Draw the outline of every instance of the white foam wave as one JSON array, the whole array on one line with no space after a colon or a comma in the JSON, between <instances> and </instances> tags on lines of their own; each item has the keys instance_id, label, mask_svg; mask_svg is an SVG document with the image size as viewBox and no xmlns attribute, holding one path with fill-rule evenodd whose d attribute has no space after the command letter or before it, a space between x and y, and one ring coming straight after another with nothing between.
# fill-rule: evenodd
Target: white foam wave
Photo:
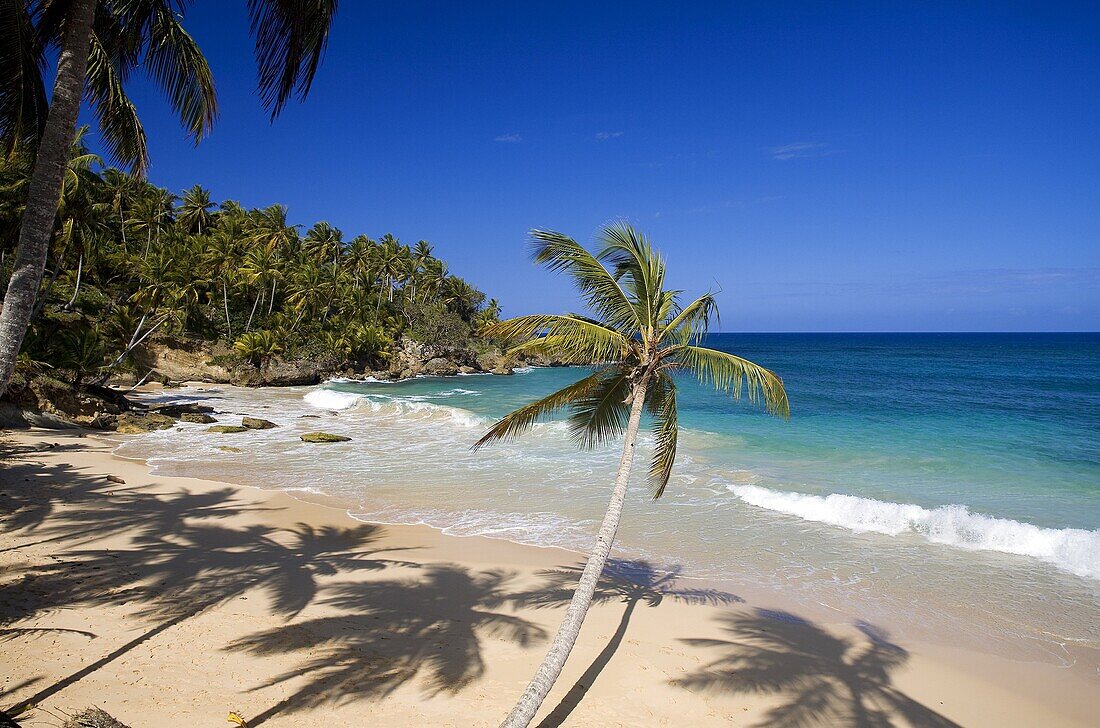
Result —
<instances>
[{"instance_id":1,"label":"white foam wave","mask_svg":"<svg viewBox=\"0 0 1100 728\"><path fill-rule=\"evenodd\" d=\"M344 392L328 389L318 389L304 395L303 399L310 406L322 409L333 410L345 410L354 406L361 400L361 395L354 393Z\"/></svg>"},{"instance_id":2,"label":"white foam wave","mask_svg":"<svg viewBox=\"0 0 1100 728\"><path fill-rule=\"evenodd\" d=\"M875 532L893 536L908 532L915 533L932 542L973 550L995 551L1031 557L1053 565L1075 575L1100 580L1100 530L1042 528L1032 524L974 513L961 504L928 509L917 505L897 503L840 494L821 496L775 490L753 485L728 485L729 490L746 503L812 521L843 527L856 532Z\"/></svg>"}]
</instances>

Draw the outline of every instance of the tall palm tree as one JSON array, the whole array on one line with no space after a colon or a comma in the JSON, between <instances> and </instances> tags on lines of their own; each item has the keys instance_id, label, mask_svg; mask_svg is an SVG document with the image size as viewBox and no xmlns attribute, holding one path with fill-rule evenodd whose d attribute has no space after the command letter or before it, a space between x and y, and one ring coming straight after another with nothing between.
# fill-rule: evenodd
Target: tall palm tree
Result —
<instances>
[{"instance_id":1,"label":"tall palm tree","mask_svg":"<svg viewBox=\"0 0 1100 728\"><path fill-rule=\"evenodd\" d=\"M522 434L540 419L569 408L572 439L582 447L593 448L625 433L623 450L609 504L594 545L553 644L520 700L501 726L527 728L560 673L576 641L615 538L625 500L643 409L652 416L655 443L649 477L653 498L659 498L667 487L676 455L678 426L674 371L694 374L700 381L736 398L746 391L752 403L762 399L769 413L789 418L789 401L779 376L741 357L699 345L717 314L715 298L708 292L683 307L677 291L664 289L666 265L647 238L624 222L602 229L596 255L562 233L534 229L531 234L535 262L571 276L593 318L575 314L521 316L485 326L485 334L516 342L508 355L543 353L569 363L595 367L590 375L503 417L475 445L475 449Z\"/></svg>"},{"instance_id":2,"label":"tall palm tree","mask_svg":"<svg viewBox=\"0 0 1100 728\"><path fill-rule=\"evenodd\" d=\"M145 135L134 106L125 93L124 80L140 66L161 86L188 133L198 142L211 128L217 112L212 76L201 51L180 23L179 3L168 0L36 0L30 5L5 3L0 48L0 128L10 144L20 137L37 140L37 151L14 264L0 316L0 395L7 389L32 313L45 265L67 155L73 141L82 98L88 95L110 154L142 173L148 162ZM284 0L249 0L248 5L258 67L258 85L262 103L274 119L292 97L306 97L324 52L338 0L291 2ZM42 107L42 71L50 51L58 53L53 95L43 123L33 111ZM29 32L30 18L38 18L34 33Z\"/></svg>"},{"instance_id":3,"label":"tall palm tree","mask_svg":"<svg viewBox=\"0 0 1100 728\"><path fill-rule=\"evenodd\" d=\"M213 225L215 219L212 211L215 206L209 191L197 184L184 192L181 198L181 203L176 220L189 233L201 235Z\"/></svg>"}]
</instances>

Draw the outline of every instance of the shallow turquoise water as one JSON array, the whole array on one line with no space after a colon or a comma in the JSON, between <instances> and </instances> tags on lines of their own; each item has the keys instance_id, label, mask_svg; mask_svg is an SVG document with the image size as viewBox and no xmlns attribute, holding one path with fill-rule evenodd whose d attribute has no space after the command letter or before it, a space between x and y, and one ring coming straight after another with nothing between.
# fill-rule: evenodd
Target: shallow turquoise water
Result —
<instances>
[{"instance_id":1,"label":"shallow turquoise water","mask_svg":"<svg viewBox=\"0 0 1100 728\"><path fill-rule=\"evenodd\" d=\"M915 634L954 634L988 650L992 643L1061 661L1070 643L1100 644L1100 334L779 334L712 336L708 344L746 356L783 376L792 402L792 420L781 421L684 380L680 391L681 453L667 495L657 503L647 499L643 462L638 465L618 543L619 553L682 566L687 573L769 588L856 618L878 619ZM218 439L196 426L134 438L120 454L145 457L161 472L222 478L261 486L322 493L343 499L358 518L393 523L426 523L459 535L486 535L540 545L587 550L605 506L619 451L576 452L560 422L538 426L520 441L473 453L469 446L503 413L582 376L576 368L531 369L510 377L423 378L399 383L332 382L316 389L192 391L227 413L263 413L285 427L249 435L247 453L217 451ZM298 445L286 431L318 427L353 437L353 443L319 449Z\"/></svg>"}]
</instances>

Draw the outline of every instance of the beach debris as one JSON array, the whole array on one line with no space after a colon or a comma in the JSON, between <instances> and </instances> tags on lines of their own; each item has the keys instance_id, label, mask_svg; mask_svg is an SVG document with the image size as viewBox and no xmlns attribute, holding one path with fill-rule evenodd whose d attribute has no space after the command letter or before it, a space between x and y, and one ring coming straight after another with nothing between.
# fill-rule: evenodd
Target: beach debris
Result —
<instances>
[{"instance_id":1,"label":"beach debris","mask_svg":"<svg viewBox=\"0 0 1100 728\"><path fill-rule=\"evenodd\" d=\"M119 476L112 474L105 475L108 482L119 484L124 484L127 482Z\"/></svg>"},{"instance_id":2,"label":"beach debris","mask_svg":"<svg viewBox=\"0 0 1100 728\"><path fill-rule=\"evenodd\" d=\"M277 427L277 424L266 419L246 416L242 418L242 426L248 429L258 430L265 429L271 429Z\"/></svg>"},{"instance_id":3,"label":"beach debris","mask_svg":"<svg viewBox=\"0 0 1100 728\"><path fill-rule=\"evenodd\" d=\"M185 412L180 415L179 419L184 422L203 424L207 424L216 423L217 419L206 413L199 413Z\"/></svg>"},{"instance_id":4,"label":"beach debris","mask_svg":"<svg viewBox=\"0 0 1100 728\"><path fill-rule=\"evenodd\" d=\"M117 416L116 432L123 434L139 434L158 430L169 429L176 424L176 420L169 416L153 412L146 413L136 412L123 412Z\"/></svg>"},{"instance_id":5,"label":"beach debris","mask_svg":"<svg viewBox=\"0 0 1100 728\"><path fill-rule=\"evenodd\" d=\"M300 439L305 442L314 443L330 443L350 441L350 437L343 436L325 432L309 432L301 435Z\"/></svg>"},{"instance_id":6,"label":"beach debris","mask_svg":"<svg viewBox=\"0 0 1100 728\"><path fill-rule=\"evenodd\" d=\"M129 727L115 719L103 710L97 707L90 707L72 716L63 724L62 728L129 728Z\"/></svg>"},{"instance_id":7,"label":"beach debris","mask_svg":"<svg viewBox=\"0 0 1100 728\"><path fill-rule=\"evenodd\" d=\"M240 726L242 728L248 728L246 723L239 713L232 711L230 711L228 715L227 722Z\"/></svg>"},{"instance_id":8,"label":"beach debris","mask_svg":"<svg viewBox=\"0 0 1100 728\"><path fill-rule=\"evenodd\" d=\"M223 434L231 434L244 432L248 431L248 428L242 426L230 425L215 425L208 428L206 431L210 433Z\"/></svg>"}]
</instances>

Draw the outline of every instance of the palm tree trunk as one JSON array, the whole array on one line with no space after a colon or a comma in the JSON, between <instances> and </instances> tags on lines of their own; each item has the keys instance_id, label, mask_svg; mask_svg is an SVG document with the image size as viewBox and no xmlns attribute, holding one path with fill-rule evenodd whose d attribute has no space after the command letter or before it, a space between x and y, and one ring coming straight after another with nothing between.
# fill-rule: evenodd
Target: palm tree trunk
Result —
<instances>
[{"instance_id":1,"label":"palm tree trunk","mask_svg":"<svg viewBox=\"0 0 1100 728\"><path fill-rule=\"evenodd\" d=\"M271 298L269 303L268 312L269 317L272 313L275 297L277 279L273 279L272 284Z\"/></svg>"},{"instance_id":2,"label":"palm tree trunk","mask_svg":"<svg viewBox=\"0 0 1100 728\"><path fill-rule=\"evenodd\" d=\"M644 375L632 390L632 407L614 488L592 552L585 566L562 623L546 656L519 701L500 728L527 728L558 677L576 641L616 535L624 504L649 377Z\"/></svg>"},{"instance_id":3,"label":"palm tree trunk","mask_svg":"<svg viewBox=\"0 0 1100 728\"><path fill-rule=\"evenodd\" d=\"M71 310L79 294L82 277L83 253L79 255L77 276L74 291L72 296L65 306L65 310L67 311Z\"/></svg>"},{"instance_id":4,"label":"palm tree trunk","mask_svg":"<svg viewBox=\"0 0 1100 728\"><path fill-rule=\"evenodd\" d=\"M250 331L250 327L257 308L260 302L263 295L263 291L261 288L261 291L257 292L254 302L254 304L251 310L250 315L246 323L246 332Z\"/></svg>"},{"instance_id":5,"label":"palm tree trunk","mask_svg":"<svg viewBox=\"0 0 1100 728\"><path fill-rule=\"evenodd\" d=\"M608 643L550 714L541 721L538 728L556 728L562 725L572 712L579 704L617 651L625 637L632 615L638 604L638 598L631 598L627 603L618 627Z\"/></svg>"},{"instance_id":6,"label":"palm tree trunk","mask_svg":"<svg viewBox=\"0 0 1100 728\"><path fill-rule=\"evenodd\" d=\"M228 306L228 299L226 282L223 277L222 283L223 293L223 302L227 327L227 332L228 340L232 341L233 337Z\"/></svg>"},{"instance_id":7,"label":"palm tree trunk","mask_svg":"<svg viewBox=\"0 0 1100 728\"><path fill-rule=\"evenodd\" d=\"M57 214L64 172L74 138L87 67L93 18L97 0L74 0L68 11L52 99L45 128L40 141L30 183L27 202L21 225L15 262L0 315L0 396L4 393L14 371L15 365L30 319L44 270L50 237Z\"/></svg>"}]
</instances>

